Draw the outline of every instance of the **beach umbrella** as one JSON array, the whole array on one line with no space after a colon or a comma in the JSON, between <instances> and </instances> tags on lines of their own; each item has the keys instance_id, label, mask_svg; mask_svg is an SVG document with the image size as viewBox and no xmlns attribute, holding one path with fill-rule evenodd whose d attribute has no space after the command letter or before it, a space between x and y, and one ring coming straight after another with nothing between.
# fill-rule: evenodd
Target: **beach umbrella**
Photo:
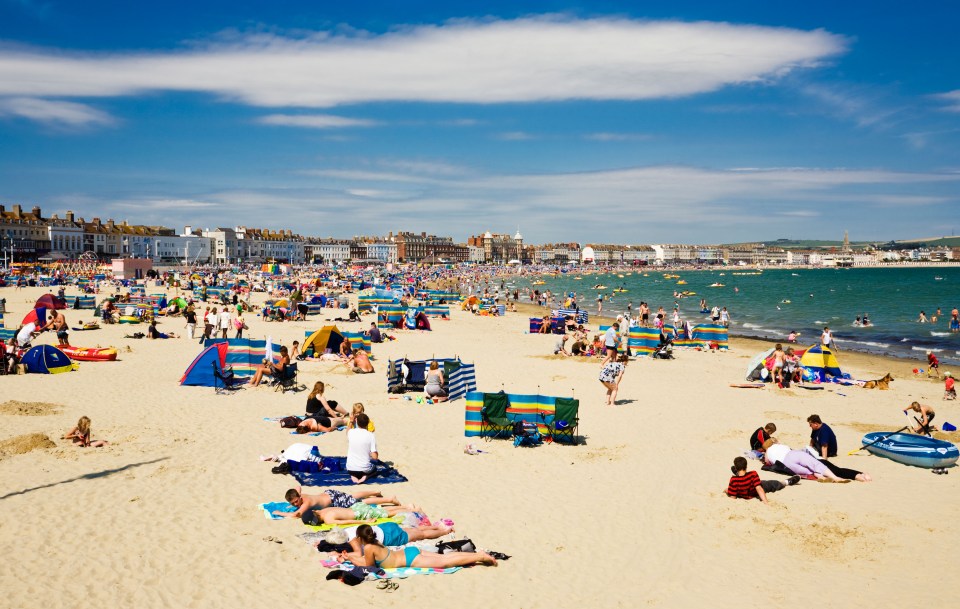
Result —
<instances>
[{"instance_id":1,"label":"beach umbrella","mask_svg":"<svg viewBox=\"0 0 960 609\"><path fill-rule=\"evenodd\" d=\"M35 308L43 307L50 310L66 309L67 307L65 300L60 299L51 294L45 294L38 299L35 304Z\"/></svg>"},{"instance_id":2,"label":"beach umbrella","mask_svg":"<svg viewBox=\"0 0 960 609\"><path fill-rule=\"evenodd\" d=\"M34 323L39 327L40 327L46 324L46 316L47 308L42 306L32 309L23 319L20 325L25 325L29 323Z\"/></svg>"}]
</instances>

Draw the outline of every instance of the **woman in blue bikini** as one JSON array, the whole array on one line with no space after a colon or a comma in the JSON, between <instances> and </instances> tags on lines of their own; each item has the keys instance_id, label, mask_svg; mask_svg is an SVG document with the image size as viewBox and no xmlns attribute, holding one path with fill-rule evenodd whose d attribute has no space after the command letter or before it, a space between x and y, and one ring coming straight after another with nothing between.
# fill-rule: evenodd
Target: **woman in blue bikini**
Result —
<instances>
[{"instance_id":1,"label":"woman in blue bikini","mask_svg":"<svg viewBox=\"0 0 960 609\"><path fill-rule=\"evenodd\" d=\"M350 560L357 566L375 566L381 569L409 567L438 569L479 564L497 566L497 560L485 552L446 552L442 554L431 552L422 553L418 547L411 546L398 550L388 549L378 541L374 531L369 525L361 525L357 530L357 538L360 542L360 553L345 553L341 556Z\"/></svg>"}]
</instances>

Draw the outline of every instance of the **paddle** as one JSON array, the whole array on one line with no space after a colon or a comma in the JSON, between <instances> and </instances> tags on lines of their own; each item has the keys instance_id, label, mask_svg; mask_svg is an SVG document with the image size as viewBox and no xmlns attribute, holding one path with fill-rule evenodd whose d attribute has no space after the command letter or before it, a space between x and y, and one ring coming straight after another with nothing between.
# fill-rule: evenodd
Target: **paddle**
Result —
<instances>
[{"instance_id":1,"label":"paddle","mask_svg":"<svg viewBox=\"0 0 960 609\"><path fill-rule=\"evenodd\" d=\"M901 432L911 427L908 425L898 430L880 438L868 444L862 446L856 449L849 452L848 455L852 455L858 452L863 449L873 445L886 439L891 436Z\"/></svg>"}]
</instances>

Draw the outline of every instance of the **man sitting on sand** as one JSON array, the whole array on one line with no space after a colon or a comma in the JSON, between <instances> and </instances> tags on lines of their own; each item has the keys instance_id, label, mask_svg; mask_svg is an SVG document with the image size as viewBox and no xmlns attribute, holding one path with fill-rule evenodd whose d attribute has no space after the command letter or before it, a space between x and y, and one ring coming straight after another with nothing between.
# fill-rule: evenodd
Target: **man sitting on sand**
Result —
<instances>
[{"instance_id":1,"label":"man sitting on sand","mask_svg":"<svg viewBox=\"0 0 960 609\"><path fill-rule=\"evenodd\" d=\"M354 373L363 374L373 373L374 369L364 349L360 348L354 350L352 354L345 363Z\"/></svg>"},{"instance_id":2,"label":"man sitting on sand","mask_svg":"<svg viewBox=\"0 0 960 609\"><path fill-rule=\"evenodd\" d=\"M747 459L741 456L735 458L731 470L733 475L730 479L726 493L729 497L747 499L758 498L764 503L768 503L766 494L781 490L787 486L797 484L801 476L795 475L789 478L786 484L776 480L761 481L756 471L747 471Z\"/></svg>"},{"instance_id":3,"label":"man sitting on sand","mask_svg":"<svg viewBox=\"0 0 960 609\"><path fill-rule=\"evenodd\" d=\"M355 503L362 502L371 505L389 504L400 505L399 500L395 497L384 498L381 492L376 490L358 491L349 494L335 489L327 489L316 495L301 494L302 486L295 489L289 489L285 495L285 500L298 509L294 512L273 511L274 515L293 518L301 518L307 510L320 510L331 507L351 508Z\"/></svg>"}]
</instances>

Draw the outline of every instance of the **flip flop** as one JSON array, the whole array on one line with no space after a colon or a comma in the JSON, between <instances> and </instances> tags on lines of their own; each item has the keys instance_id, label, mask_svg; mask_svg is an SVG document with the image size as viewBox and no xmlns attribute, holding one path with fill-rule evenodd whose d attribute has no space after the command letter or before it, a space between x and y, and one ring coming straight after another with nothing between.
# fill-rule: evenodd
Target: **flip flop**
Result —
<instances>
[{"instance_id":1,"label":"flip flop","mask_svg":"<svg viewBox=\"0 0 960 609\"><path fill-rule=\"evenodd\" d=\"M399 588L399 584L388 579L382 580L377 584L377 589L383 590L389 593L393 592Z\"/></svg>"}]
</instances>

